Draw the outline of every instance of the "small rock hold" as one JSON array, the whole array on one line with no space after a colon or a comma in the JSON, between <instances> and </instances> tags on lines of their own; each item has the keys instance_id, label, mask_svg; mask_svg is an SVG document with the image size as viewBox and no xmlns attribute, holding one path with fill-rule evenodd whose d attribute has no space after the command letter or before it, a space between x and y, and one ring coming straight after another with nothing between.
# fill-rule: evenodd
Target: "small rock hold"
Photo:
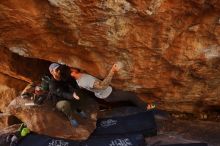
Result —
<instances>
[{"instance_id":1,"label":"small rock hold","mask_svg":"<svg viewBox=\"0 0 220 146\"><path fill-rule=\"evenodd\" d=\"M203 119L204 120L208 118L207 114L200 114L200 119Z\"/></svg>"},{"instance_id":2,"label":"small rock hold","mask_svg":"<svg viewBox=\"0 0 220 146\"><path fill-rule=\"evenodd\" d=\"M152 15L153 13L153 12L149 10L145 10L145 11L148 15Z\"/></svg>"},{"instance_id":3,"label":"small rock hold","mask_svg":"<svg viewBox=\"0 0 220 146\"><path fill-rule=\"evenodd\" d=\"M199 28L199 25L195 25L188 28L189 31L197 32Z\"/></svg>"}]
</instances>

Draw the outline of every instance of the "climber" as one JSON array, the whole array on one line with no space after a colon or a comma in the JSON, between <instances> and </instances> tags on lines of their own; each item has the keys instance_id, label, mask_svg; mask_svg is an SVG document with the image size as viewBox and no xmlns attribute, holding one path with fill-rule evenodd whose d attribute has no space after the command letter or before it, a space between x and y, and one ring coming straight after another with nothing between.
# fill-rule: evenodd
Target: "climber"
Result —
<instances>
[{"instance_id":1,"label":"climber","mask_svg":"<svg viewBox=\"0 0 220 146\"><path fill-rule=\"evenodd\" d=\"M13 134L11 134L7 136L7 141L6 139L7 143L10 143L10 146L16 146L19 141L30 133L30 131L27 127L25 123L22 123L18 130Z\"/></svg>"},{"instance_id":2,"label":"climber","mask_svg":"<svg viewBox=\"0 0 220 146\"><path fill-rule=\"evenodd\" d=\"M134 92L124 91L113 88L110 85L112 79L114 74L119 71L122 67L122 64L120 63L115 63L112 67L109 73L102 82L101 80L100 80L95 77L85 73L82 73L80 69L76 68L71 68L71 76L75 78L77 83L79 87L84 88L90 91L94 92L95 96L98 98L103 99L107 102L111 102L128 101L132 102L132 103L141 108L149 110L155 108L155 105L153 104L147 104L141 100L140 99Z\"/></svg>"},{"instance_id":3,"label":"climber","mask_svg":"<svg viewBox=\"0 0 220 146\"><path fill-rule=\"evenodd\" d=\"M70 76L70 72L69 67L65 66L67 65L62 65L57 63L53 63L49 66L49 70L52 76L53 76L49 84L49 93L52 99L56 105L56 108L60 111L64 113L68 118L69 119L72 126L76 127L78 126L78 122L77 121L72 115L73 109L72 109L74 105L75 111L75 112L81 116L81 117L85 118L87 117L85 112L79 107L79 97L77 94L80 89L79 88L75 80Z\"/></svg>"}]
</instances>

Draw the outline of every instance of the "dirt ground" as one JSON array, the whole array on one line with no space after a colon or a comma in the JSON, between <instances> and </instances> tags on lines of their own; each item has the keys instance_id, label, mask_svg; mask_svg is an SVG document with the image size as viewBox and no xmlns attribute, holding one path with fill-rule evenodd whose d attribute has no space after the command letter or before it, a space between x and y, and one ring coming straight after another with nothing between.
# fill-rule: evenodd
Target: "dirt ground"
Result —
<instances>
[{"instance_id":1,"label":"dirt ground","mask_svg":"<svg viewBox=\"0 0 220 146\"><path fill-rule=\"evenodd\" d=\"M158 130L158 135L154 137L146 138L146 143L148 143L148 145L146 146L155 146L165 144L187 143L190 143L203 142L208 144L208 146L220 146L220 122L204 121L194 119L188 120L184 120L176 119L172 117L161 115L158 116L156 113L156 118Z\"/></svg>"}]
</instances>

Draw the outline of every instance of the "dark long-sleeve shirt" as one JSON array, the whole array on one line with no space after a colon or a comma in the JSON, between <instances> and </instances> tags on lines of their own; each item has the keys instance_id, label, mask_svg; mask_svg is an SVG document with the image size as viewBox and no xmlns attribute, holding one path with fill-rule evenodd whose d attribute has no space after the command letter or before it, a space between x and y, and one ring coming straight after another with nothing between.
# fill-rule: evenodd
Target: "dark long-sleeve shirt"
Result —
<instances>
[{"instance_id":1,"label":"dark long-sleeve shirt","mask_svg":"<svg viewBox=\"0 0 220 146\"><path fill-rule=\"evenodd\" d=\"M52 78L49 84L50 96L52 96L52 99L56 102L60 100L74 100L73 95L74 91L77 89L78 89L77 83L76 82L73 78L69 78L64 81L63 80L59 81L58 81L53 78Z\"/></svg>"}]
</instances>

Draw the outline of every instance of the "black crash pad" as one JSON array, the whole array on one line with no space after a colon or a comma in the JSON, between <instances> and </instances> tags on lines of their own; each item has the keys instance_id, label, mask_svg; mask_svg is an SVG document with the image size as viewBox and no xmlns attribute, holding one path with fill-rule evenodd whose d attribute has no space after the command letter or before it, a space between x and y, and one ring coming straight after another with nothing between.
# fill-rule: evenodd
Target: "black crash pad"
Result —
<instances>
[{"instance_id":1,"label":"black crash pad","mask_svg":"<svg viewBox=\"0 0 220 146\"><path fill-rule=\"evenodd\" d=\"M209 146L205 143L191 143L189 144L177 144L163 145L159 145L162 146Z\"/></svg>"},{"instance_id":2,"label":"black crash pad","mask_svg":"<svg viewBox=\"0 0 220 146\"><path fill-rule=\"evenodd\" d=\"M58 138L48 137L50 136L40 135L35 133L31 133L33 134L30 134L21 140L17 145L18 146L144 146L144 139L143 135L139 134L132 134L120 136L119 135L115 136L110 136L94 137L94 136L85 141L76 141Z\"/></svg>"},{"instance_id":3,"label":"black crash pad","mask_svg":"<svg viewBox=\"0 0 220 146\"><path fill-rule=\"evenodd\" d=\"M67 139L53 138L48 136L36 134L34 133L32 133L25 137L20 141L19 142L17 146L80 146L80 143L78 141L66 140Z\"/></svg>"},{"instance_id":4,"label":"black crash pad","mask_svg":"<svg viewBox=\"0 0 220 146\"><path fill-rule=\"evenodd\" d=\"M81 143L81 146L143 146L145 145L145 141L143 135L139 134L129 134L131 135L115 136L108 136L96 137L92 137L85 141Z\"/></svg>"},{"instance_id":5,"label":"black crash pad","mask_svg":"<svg viewBox=\"0 0 220 146\"><path fill-rule=\"evenodd\" d=\"M132 115L121 117L104 118L100 119L97 120L97 127L93 134L94 135L107 135L126 134L137 133L142 134L146 137L147 136L153 136L157 134L157 128L154 116L153 111L143 111L145 112L140 112Z\"/></svg>"}]
</instances>

